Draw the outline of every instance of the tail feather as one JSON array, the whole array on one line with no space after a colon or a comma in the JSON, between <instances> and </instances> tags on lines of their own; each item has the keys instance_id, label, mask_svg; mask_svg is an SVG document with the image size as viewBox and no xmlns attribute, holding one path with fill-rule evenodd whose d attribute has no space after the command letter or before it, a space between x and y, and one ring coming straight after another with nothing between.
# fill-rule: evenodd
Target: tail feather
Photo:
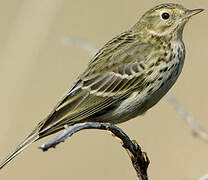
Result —
<instances>
[{"instance_id":1,"label":"tail feather","mask_svg":"<svg viewBox=\"0 0 208 180\"><path fill-rule=\"evenodd\" d=\"M0 169L1 169L9 162L21 152L27 147L34 142L39 139L39 135L37 133L33 133L35 134L32 134L29 136L19 145L18 146L12 153L8 155L4 161L0 163Z\"/></svg>"}]
</instances>

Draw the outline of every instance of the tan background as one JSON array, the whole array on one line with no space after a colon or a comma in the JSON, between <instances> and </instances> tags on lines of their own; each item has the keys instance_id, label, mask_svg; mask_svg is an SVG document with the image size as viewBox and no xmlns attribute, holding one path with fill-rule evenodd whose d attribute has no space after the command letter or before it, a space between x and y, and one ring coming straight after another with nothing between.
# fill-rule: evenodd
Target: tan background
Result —
<instances>
[{"instance_id":1,"label":"tan background","mask_svg":"<svg viewBox=\"0 0 208 180\"><path fill-rule=\"evenodd\" d=\"M0 159L4 158L34 127L53 107L61 95L63 95L86 65L92 56L77 47L63 45L62 39L69 36L78 37L93 44L98 48L117 34L126 30L135 23L146 10L164 1L118 0L75 0L0 0L0 7L0 98L0 117L1 121L0 132ZM135 173L126 153L116 141L107 133L91 130L79 133L63 144L45 153L36 148L48 139L46 138L32 145L0 172L0 180L26 179L35 180L43 179L47 180L68 179L72 180L91 179L116 179L121 180L136 179ZM187 179L194 180L208 172L208 144L190 135L190 129L174 110L164 99L143 117L139 117L129 122L120 125L131 137L137 140L148 154L151 161L149 172L150 179L164 180ZM185 29L184 36L187 52L185 67L181 76L172 91L181 102L200 122L203 127L208 129L207 115L208 99L207 95L208 89L208 82L207 69L208 63L207 40L208 24L207 11L191 20ZM208 0L184 0L175 2L181 3L188 8L204 8L208 10Z\"/></svg>"}]
</instances>

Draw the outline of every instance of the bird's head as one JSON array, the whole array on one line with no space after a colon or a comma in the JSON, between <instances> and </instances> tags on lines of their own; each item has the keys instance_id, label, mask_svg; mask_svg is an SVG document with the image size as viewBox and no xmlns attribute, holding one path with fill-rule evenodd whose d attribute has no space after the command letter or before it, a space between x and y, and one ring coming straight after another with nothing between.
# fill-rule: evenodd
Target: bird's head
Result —
<instances>
[{"instance_id":1,"label":"bird's head","mask_svg":"<svg viewBox=\"0 0 208 180\"><path fill-rule=\"evenodd\" d=\"M136 25L132 28L133 30L144 31L144 33L153 34L151 35L160 36L164 36L172 34L178 35L178 36L182 37L182 35L183 29L185 25L192 16L197 14L203 11L203 9L198 9L190 10L183 7L182 5L169 3L170 4L162 4L155 7L151 9L144 14Z\"/></svg>"}]
</instances>

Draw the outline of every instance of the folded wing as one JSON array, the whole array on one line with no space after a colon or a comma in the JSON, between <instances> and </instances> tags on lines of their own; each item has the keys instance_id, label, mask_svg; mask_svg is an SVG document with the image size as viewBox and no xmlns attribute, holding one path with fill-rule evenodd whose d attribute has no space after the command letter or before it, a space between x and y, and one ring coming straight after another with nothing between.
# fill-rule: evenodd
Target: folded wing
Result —
<instances>
[{"instance_id":1,"label":"folded wing","mask_svg":"<svg viewBox=\"0 0 208 180\"><path fill-rule=\"evenodd\" d=\"M108 107L124 98L129 96L133 90L140 88L141 90L144 86L146 69L144 61L148 59L149 54L145 53L152 47L150 44L140 42L138 37L132 33L126 32L115 38L106 44L95 56L89 64L87 68L79 78L75 85L56 107L52 113L43 121L38 125L40 136L45 136L64 128L64 125L68 125L76 123Z\"/></svg>"}]
</instances>

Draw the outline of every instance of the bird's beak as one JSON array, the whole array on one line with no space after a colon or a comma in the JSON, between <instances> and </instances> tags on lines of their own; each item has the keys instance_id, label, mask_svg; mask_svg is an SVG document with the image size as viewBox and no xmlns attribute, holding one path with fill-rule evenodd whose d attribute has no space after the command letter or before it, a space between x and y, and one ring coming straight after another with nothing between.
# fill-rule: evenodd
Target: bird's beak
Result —
<instances>
[{"instance_id":1,"label":"bird's beak","mask_svg":"<svg viewBox=\"0 0 208 180\"><path fill-rule=\"evenodd\" d=\"M184 16L184 18L189 18L205 10L203 9L196 9L192 10L187 10Z\"/></svg>"}]
</instances>

